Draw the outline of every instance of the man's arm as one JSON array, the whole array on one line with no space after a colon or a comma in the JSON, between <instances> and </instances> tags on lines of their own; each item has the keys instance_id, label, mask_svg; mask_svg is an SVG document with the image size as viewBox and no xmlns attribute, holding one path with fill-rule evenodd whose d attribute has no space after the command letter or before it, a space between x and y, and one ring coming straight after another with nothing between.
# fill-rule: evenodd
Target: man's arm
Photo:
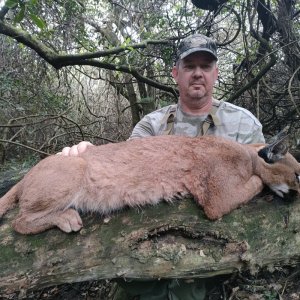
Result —
<instances>
[{"instance_id":1,"label":"man's arm","mask_svg":"<svg viewBox=\"0 0 300 300\"><path fill-rule=\"evenodd\" d=\"M262 131L262 127L261 126L257 127L255 126L252 131L247 134L243 135L239 135L239 139L238 142L245 144L263 143L265 143L265 139Z\"/></svg>"},{"instance_id":2,"label":"man's arm","mask_svg":"<svg viewBox=\"0 0 300 300\"><path fill-rule=\"evenodd\" d=\"M144 118L137 123L132 132L130 138L129 136L129 140L132 139L137 138L141 138L149 136L154 136L155 134L154 129L152 125L151 120L149 116L145 116Z\"/></svg>"}]
</instances>

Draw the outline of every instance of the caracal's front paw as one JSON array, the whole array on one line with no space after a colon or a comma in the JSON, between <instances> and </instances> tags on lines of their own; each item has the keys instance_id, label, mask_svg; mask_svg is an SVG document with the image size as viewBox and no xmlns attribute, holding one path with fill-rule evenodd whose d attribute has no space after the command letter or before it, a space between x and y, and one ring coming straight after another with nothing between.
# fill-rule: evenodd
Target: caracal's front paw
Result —
<instances>
[{"instance_id":1,"label":"caracal's front paw","mask_svg":"<svg viewBox=\"0 0 300 300\"><path fill-rule=\"evenodd\" d=\"M61 229L63 231L68 233L73 231L76 232L80 230L83 226L83 224L81 218L76 210L70 208L62 212L58 215L57 216L55 220L55 225Z\"/></svg>"}]
</instances>

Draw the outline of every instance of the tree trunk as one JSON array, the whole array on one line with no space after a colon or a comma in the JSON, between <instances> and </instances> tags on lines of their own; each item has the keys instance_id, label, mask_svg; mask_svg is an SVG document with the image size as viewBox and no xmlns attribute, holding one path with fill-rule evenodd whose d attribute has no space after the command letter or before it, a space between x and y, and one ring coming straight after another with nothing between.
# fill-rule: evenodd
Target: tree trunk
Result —
<instances>
[{"instance_id":1,"label":"tree trunk","mask_svg":"<svg viewBox=\"0 0 300 300\"><path fill-rule=\"evenodd\" d=\"M18 234L11 229L11 222L18 209L11 211L2 219L0 229L0 292L7 293L17 290L41 288L58 284L110 278L175 278L208 277L243 270L255 271L263 267L271 269L279 265L298 263L300 255L300 201L284 202L278 200L266 201L260 197L243 207L217 221L210 221L206 219L202 210L191 199L177 200L172 204L162 203L156 206L134 209L129 209L113 214L109 219L93 214L83 216L84 228L78 233L66 234L57 229L52 229L40 234L27 236Z\"/></svg>"}]
</instances>

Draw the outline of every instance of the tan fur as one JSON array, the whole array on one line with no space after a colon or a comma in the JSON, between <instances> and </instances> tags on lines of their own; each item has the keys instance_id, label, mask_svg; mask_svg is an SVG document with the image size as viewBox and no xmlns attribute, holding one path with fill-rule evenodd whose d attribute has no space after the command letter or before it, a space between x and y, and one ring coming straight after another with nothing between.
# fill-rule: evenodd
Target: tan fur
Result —
<instances>
[{"instance_id":1,"label":"tan fur","mask_svg":"<svg viewBox=\"0 0 300 300\"><path fill-rule=\"evenodd\" d=\"M15 230L21 233L28 234L40 232L55 226L66 232L77 231L82 228L82 221L77 211L93 211L105 214L126 206L143 206L147 204L156 204L162 199L170 201L176 196L191 194L203 209L209 219L217 219L250 200L255 195L261 191L264 183L274 188L283 185L300 193L300 189L295 174L300 174L300 164L288 153L279 161L273 164L266 163L256 152L265 145L243 145L217 137L206 137L194 138L174 136L161 136L133 140L116 144L89 147L85 153L78 157L68 157L56 155L44 159L29 171L27 175L0 200L0 218L19 199L20 212L13 223Z\"/></svg>"}]
</instances>

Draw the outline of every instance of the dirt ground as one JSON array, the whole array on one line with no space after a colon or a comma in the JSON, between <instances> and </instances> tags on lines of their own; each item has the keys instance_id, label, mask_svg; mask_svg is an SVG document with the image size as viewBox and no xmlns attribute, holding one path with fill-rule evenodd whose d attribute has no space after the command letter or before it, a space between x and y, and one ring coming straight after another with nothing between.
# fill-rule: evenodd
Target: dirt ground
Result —
<instances>
[{"instance_id":1,"label":"dirt ground","mask_svg":"<svg viewBox=\"0 0 300 300\"><path fill-rule=\"evenodd\" d=\"M206 300L220 300L218 299L228 300L300 300L300 266L281 268L272 273L266 272L262 272L254 276L246 273L240 274L234 274L230 276L224 276L211 279L207 282L207 289L208 291ZM54 299L61 300L90 300L94 299L101 300L114 300L115 283L108 281L94 281L92 282L86 282L70 284L66 284L52 287L37 291L33 291L25 293L16 293L8 295L0 295L0 299L10 299L14 300L19 299L50 300Z\"/></svg>"}]
</instances>

